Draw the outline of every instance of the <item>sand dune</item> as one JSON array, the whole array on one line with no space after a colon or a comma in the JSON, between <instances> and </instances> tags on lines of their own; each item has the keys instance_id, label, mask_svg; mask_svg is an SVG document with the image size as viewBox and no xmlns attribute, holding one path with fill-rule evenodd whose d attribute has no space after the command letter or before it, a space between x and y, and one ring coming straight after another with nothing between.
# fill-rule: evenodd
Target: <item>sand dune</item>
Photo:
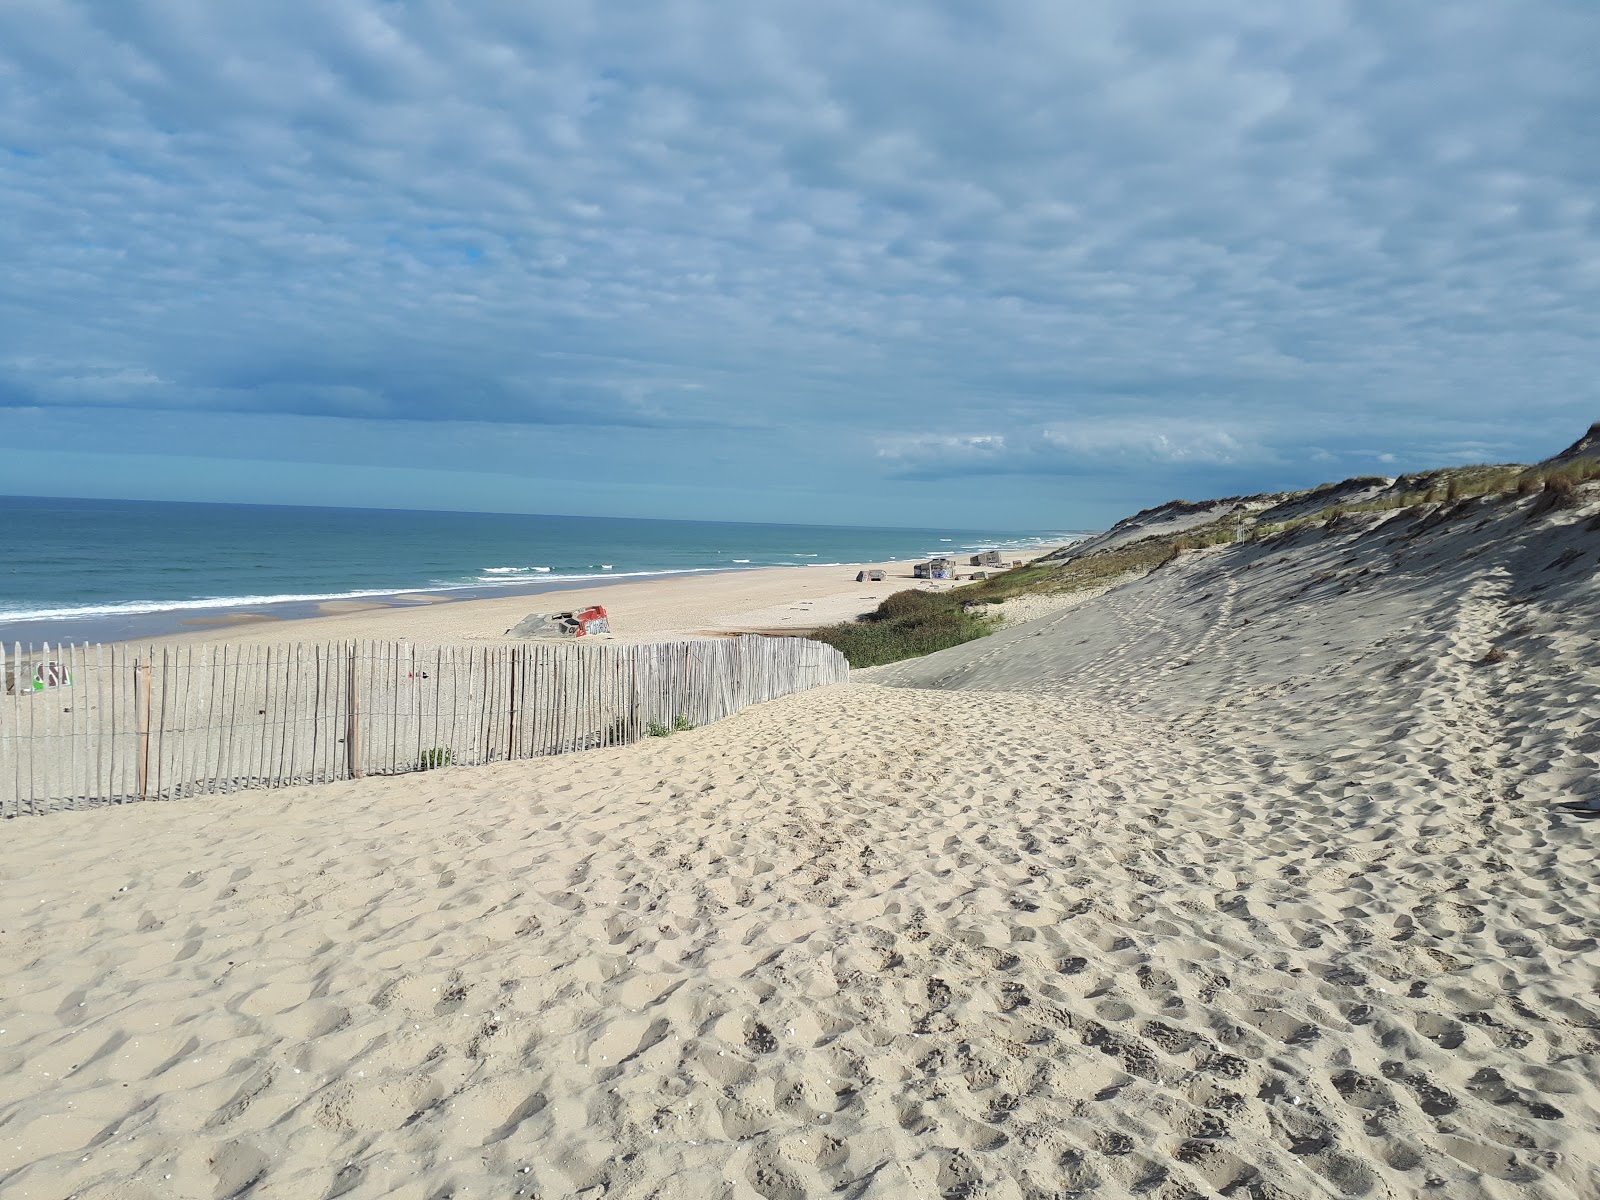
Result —
<instances>
[{"instance_id":1,"label":"sand dune","mask_svg":"<svg viewBox=\"0 0 1600 1200\"><path fill-rule=\"evenodd\" d=\"M1600 1196L1600 914L1592 845L1600 827L1561 805L1599 796L1600 671L1592 510L1531 514L1529 500L1282 541L1189 554L1138 583L925 661L861 673L871 681L787 698L672 738L558 759L10 822L1 856L0 1188L19 1197L721 1197L1404 1196L1570 1198Z\"/></svg>"}]
</instances>

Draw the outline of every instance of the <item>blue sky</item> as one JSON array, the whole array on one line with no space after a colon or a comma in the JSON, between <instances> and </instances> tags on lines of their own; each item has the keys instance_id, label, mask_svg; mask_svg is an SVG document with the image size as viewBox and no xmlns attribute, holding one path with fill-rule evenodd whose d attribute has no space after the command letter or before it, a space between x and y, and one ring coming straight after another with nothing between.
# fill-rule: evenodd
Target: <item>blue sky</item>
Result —
<instances>
[{"instance_id":1,"label":"blue sky","mask_svg":"<svg viewBox=\"0 0 1600 1200\"><path fill-rule=\"evenodd\" d=\"M1092 527L1149 503L1474 460L1532 460L1557 450L1600 416L1600 7L1593 0L1400 4L1370 0L1004 0L974 3L438 0L6 0L0 27L0 492L886 524Z\"/></svg>"}]
</instances>

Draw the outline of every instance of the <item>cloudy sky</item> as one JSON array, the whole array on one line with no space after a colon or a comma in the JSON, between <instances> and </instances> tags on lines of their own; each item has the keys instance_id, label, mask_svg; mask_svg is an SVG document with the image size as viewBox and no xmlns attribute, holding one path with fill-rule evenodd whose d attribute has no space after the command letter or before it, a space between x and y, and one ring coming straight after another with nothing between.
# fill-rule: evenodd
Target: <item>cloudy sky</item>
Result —
<instances>
[{"instance_id":1,"label":"cloudy sky","mask_svg":"<svg viewBox=\"0 0 1600 1200\"><path fill-rule=\"evenodd\" d=\"M1091 527L1147 503L1473 460L1531 460L1555 451L1600 417L1600 7L1591 0L994 0L720 0L272 0L3 0L0 35L0 492L883 524Z\"/></svg>"}]
</instances>

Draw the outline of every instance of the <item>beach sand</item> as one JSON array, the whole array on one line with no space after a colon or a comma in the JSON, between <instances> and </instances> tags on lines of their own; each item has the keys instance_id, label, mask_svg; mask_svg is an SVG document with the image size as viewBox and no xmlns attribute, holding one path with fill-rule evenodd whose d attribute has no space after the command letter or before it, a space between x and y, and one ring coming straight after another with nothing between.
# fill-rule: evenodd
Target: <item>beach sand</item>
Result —
<instances>
[{"instance_id":1,"label":"beach sand","mask_svg":"<svg viewBox=\"0 0 1600 1200\"><path fill-rule=\"evenodd\" d=\"M12 821L1 851L0 1187L8 1198L301 1197L1155 1197L1592 1197L1600 1194L1600 892L1594 881L1594 824L1564 804L1600 800L1600 629L1591 510L1534 517L1512 504L1424 528L1353 522L1341 533L1186 555L1146 578L964 647L760 706L704 729L571 757Z\"/></svg>"},{"instance_id":2,"label":"beach sand","mask_svg":"<svg viewBox=\"0 0 1600 1200\"><path fill-rule=\"evenodd\" d=\"M333 601L322 604L323 615L253 627L229 628L225 639L231 644L352 639L406 639L420 643L499 640L529 613L579 609L595 603L606 607L616 640L655 640L745 632L799 632L851 619L874 608L888 593L913 587L939 589L956 586L952 581L914 580L910 561L833 567L783 567L674 576L599 585L588 584L536 595L513 595L458 601L432 594L397 595L398 606L370 600ZM160 644L218 640L214 631L140 640ZM883 568L887 578L881 582L855 582L857 571Z\"/></svg>"},{"instance_id":3,"label":"beach sand","mask_svg":"<svg viewBox=\"0 0 1600 1200\"><path fill-rule=\"evenodd\" d=\"M245 611L240 611L206 616L187 617L180 620L179 624L187 627L213 629L252 624L259 622L275 622L281 619L271 614Z\"/></svg>"}]
</instances>

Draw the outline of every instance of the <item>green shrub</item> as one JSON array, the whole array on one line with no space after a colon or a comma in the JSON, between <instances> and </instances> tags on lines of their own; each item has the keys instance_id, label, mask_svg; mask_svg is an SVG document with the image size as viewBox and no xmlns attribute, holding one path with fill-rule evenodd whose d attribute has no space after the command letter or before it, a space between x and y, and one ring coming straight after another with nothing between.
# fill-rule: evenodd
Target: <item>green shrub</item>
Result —
<instances>
[{"instance_id":1,"label":"green shrub","mask_svg":"<svg viewBox=\"0 0 1600 1200\"><path fill-rule=\"evenodd\" d=\"M912 589L893 593L882 601L877 609L865 619L871 622L924 619L945 611L951 606L946 593Z\"/></svg>"},{"instance_id":2,"label":"green shrub","mask_svg":"<svg viewBox=\"0 0 1600 1200\"><path fill-rule=\"evenodd\" d=\"M943 592L910 590L893 593L861 621L830 626L814 631L809 637L839 649L853 668L880 665L923 655L982 637L994 629L993 618L965 611L965 604L991 602L979 599L967 601L960 595L966 588Z\"/></svg>"},{"instance_id":3,"label":"green shrub","mask_svg":"<svg viewBox=\"0 0 1600 1200\"><path fill-rule=\"evenodd\" d=\"M453 751L447 748L436 747L422 752L418 764L418 770L429 770L449 766L453 761Z\"/></svg>"},{"instance_id":4,"label":"green shrub","mask_svg":"<svg viewBox=\"0 0 1600 1200\"><path fill-rule=\"evenodd\" d=\"M646 723L645 734L650 737L667 737L676 732L683 732L698 728L686 715L680 714L672 719L671 725L652 720Z\"/></svg>"}]
</instances>

